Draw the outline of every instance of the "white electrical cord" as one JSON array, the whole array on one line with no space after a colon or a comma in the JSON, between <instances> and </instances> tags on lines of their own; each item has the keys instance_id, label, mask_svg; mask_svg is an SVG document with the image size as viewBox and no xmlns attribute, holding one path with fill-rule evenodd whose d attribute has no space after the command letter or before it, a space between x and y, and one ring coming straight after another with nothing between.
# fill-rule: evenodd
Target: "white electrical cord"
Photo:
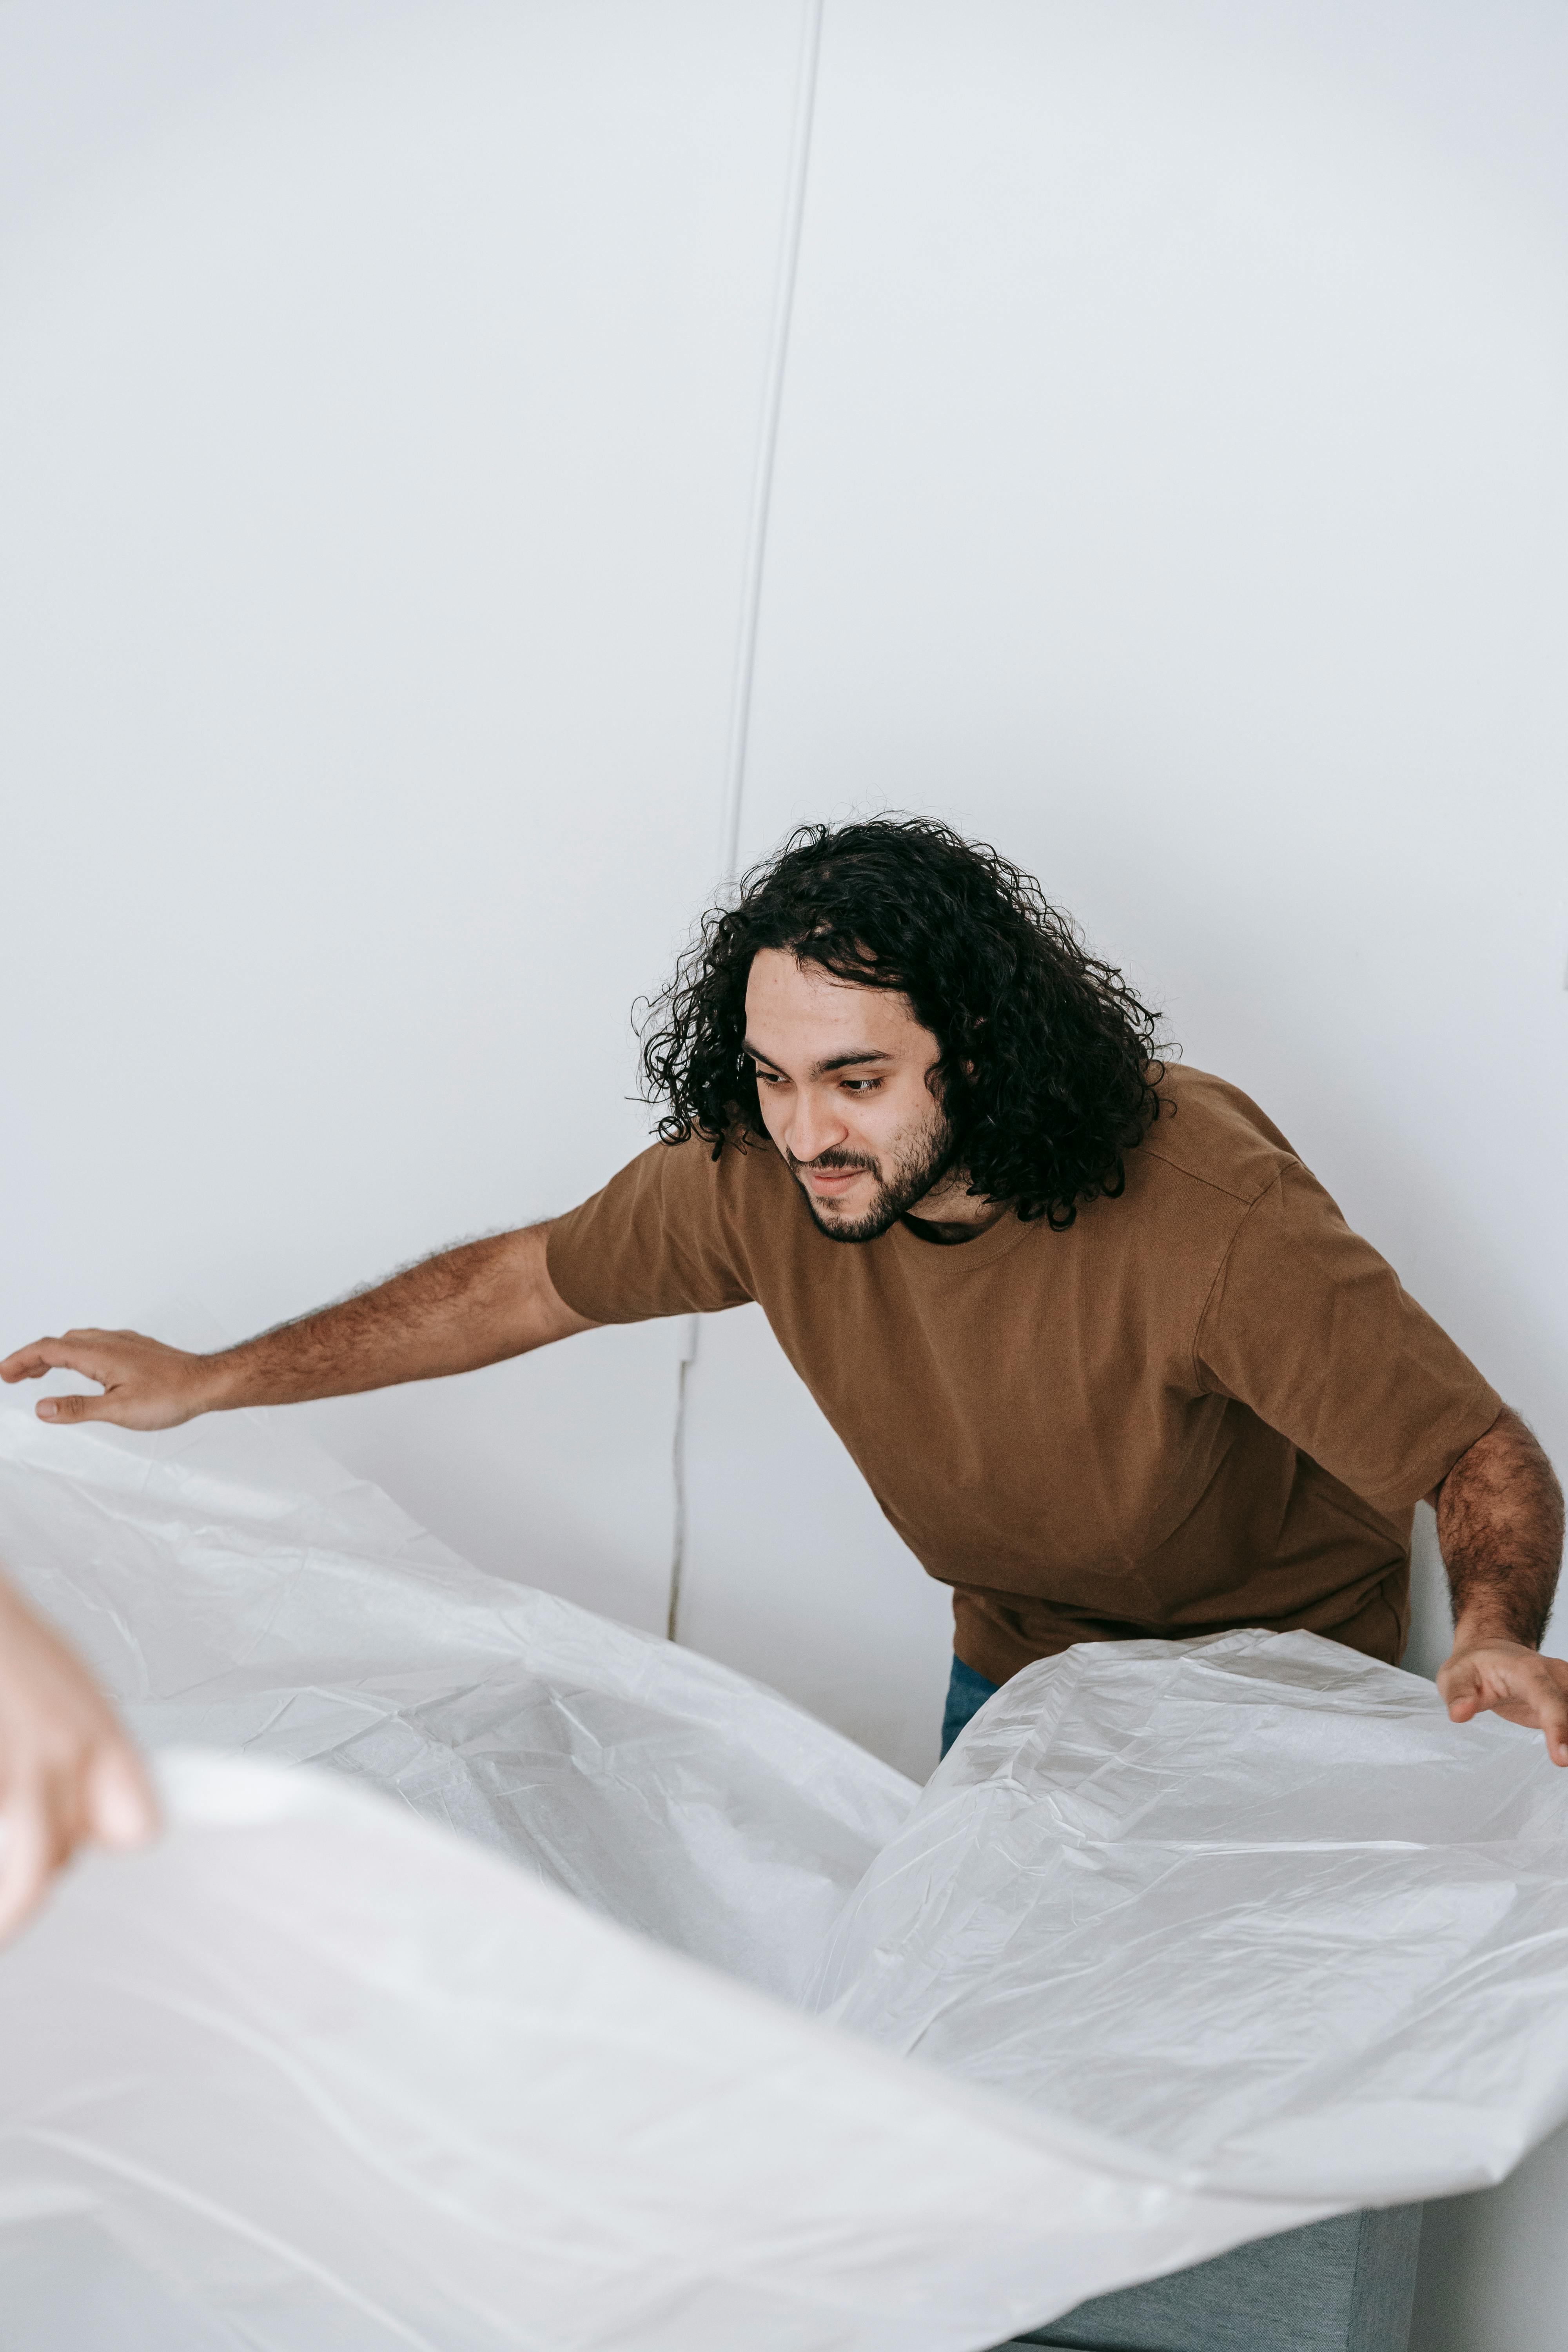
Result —
<instances>
[{"instance_id":1,"label":"white electrical cord","mask_svg":"<svg viewBox=\"0 0 1568 2352\"><path fill-rule=\"evenodd\" d=\"M672 1643L678 1642L680 1596L688 1525L685 1450L689 1376L697 1355L700 1318L695 1315L681 1318L673 1444L673 1521L671 1561L667 1619L667 1638Z\"/></svg>"},{"instance_id":2,"label":"white electrical cord","mask_svg":"<svg viewBox=\"0 0 1568 2352\"><path fill-rule=\"evenodd\" d=\"M785 198L748 526L727 752L719 865L722 883L732 883L738 867L740 828L752 697L760 607L779 425L801 246L825 0L804 0Z\"/></svg>"},{"instance_id":3,"label":"white electrical cord","mask_svg":"<svg viewBox=\"0 0 1568 2352\"><path fill-rule=\"evenodd\" d=\"M783 224L747 533L724 780L719 862L721 883L726 887L736 879L762 591L780 416L802 236L825 0L804 0ZM680 1332L673 1453L674 1520L667 1628L668 1639L677 1642L688 1524L685 1453L689 1374L697 1357L700 1318L685 1318Z\"/></svg>"}]
</instances>

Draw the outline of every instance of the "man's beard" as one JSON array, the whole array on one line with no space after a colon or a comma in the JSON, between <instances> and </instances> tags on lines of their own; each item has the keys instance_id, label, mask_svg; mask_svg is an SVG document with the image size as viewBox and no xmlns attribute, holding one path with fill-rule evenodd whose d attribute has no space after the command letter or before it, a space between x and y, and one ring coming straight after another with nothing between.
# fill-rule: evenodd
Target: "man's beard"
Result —
<instances>
[{"instance_id":1,"label":"man's beard","mask_svg":"<svg viewBox=\"0 0 1568 2352\"><path fill-rule=\"evenodd\" d=\"M812 1161L802 1163L786 1152L787 1164L795 1176L817 1228L827 1239L855 1244L878 1239L900 1219L953 1168L956 1142L951 1122L940 1113L903 1146L886 1173L882 1163L871 1155L844 1151L826 1151ZM803 1178L804 1171L861 1169L878 1178L878 1189L868 1208L854 1219L829 1216L813 1196Z\"/></svg>"}]
</instances>

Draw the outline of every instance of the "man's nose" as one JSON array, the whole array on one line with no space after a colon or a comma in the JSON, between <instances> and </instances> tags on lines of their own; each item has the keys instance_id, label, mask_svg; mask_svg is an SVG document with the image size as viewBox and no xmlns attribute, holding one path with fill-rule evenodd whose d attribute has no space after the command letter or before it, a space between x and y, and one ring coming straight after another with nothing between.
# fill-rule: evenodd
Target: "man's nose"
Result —
<instances>
[{"instance_id":1,"label":"man's nose","mask_svg":"<svg viewBox=\"0 0 1568 2352\"><path fill-rule=\"evenodd\" d=\"M798 1161L808 1162L842 1144L847 1133L847 1126L830 1098L823 1101L807 1090L800 1090L788 1139L788 1148Z\"/></svg>"}]
</instances>

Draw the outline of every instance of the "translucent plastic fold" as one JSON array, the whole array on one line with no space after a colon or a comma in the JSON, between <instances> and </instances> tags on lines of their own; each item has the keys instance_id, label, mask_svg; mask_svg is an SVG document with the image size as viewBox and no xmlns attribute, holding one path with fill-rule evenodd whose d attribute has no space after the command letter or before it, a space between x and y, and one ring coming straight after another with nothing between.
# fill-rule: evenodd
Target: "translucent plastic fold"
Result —
<instances>
[{"instance_id":1,"label":"translucent plastic fold","mask_svg":"<svg viewBox=\"0 0 1568 2352\"><path fill-rule=\"evenodd\" d=\"M1428 1685L1302 1635L1085 1648L1021 1675L987 1706L923 1793L780 1698L706 1660L468 1568L291 1432L256 1416L198 1423L158 1439L45 1429L16 1408L0 1412L0 1553L162 1750L173 1828L147 1855L89 1860L0 1964L0 2306L30 2352L666 2351L975 2352L1093 2295L1349 2205L1402 2200L1494 2179L1568 2112L1568 1791L1535 1738L1493 1722L1452 1727Z\"/></svg>"},{"instance_id":2,"label":"translucent plastic fold","mask_svg":"<svg viewBox=\"0 0 1568 2352\"><path fill-rule=\"evenodd\" d=\"M1551 1764L1540 1735L1487 1717L1456 1727L1430 1684L1310 1634L1252 1632L1184 1643L1087 1644L1025 1671L986 1706L868 1872L833 1928L810 1998L833 2020L1058 2117L1089 2122L1195 2183L1331 2199L1347 2207L1409 2201L1495 2182L1568 2115L1568 1773Z\"/></svg>"}]
</instances>

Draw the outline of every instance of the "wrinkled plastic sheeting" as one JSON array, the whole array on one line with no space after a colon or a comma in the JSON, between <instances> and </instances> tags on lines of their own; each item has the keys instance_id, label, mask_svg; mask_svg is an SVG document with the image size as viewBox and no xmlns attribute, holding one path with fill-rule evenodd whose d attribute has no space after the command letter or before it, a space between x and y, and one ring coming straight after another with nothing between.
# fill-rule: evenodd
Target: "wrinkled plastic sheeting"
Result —
<instances>
[{"instance_id":1,"label":"wrinkled plastic sheeting","mask_svg":"<svg viewBox=\"0 0 1568 2352\"><path fill-rule=\"evenodd\" d=\"M1489 1717L1457 1727L1430 1684L1307 1633L1241 1632L1196 1642L1085 1645L1025 1671L986 1704L877 1861L835 1927L810 1999L835 2021L1060 2117L1090 2123L1194 2182L1365 2205L1404 2202L1496 2182L1568 2114L1568 1774L1550 1763L1541 1737Z\"/></svg>"},{"instance_id":2,"label":"wrinkled plastic sheeting","mask_svg":"<svg viewBox=\"0 0 1568 2352\"><path fill-rule=\"evenodd\" d=\"M302 1439L246 1415L159 1436L47 1429L16 1408L0 1413L0 1545L24 1586L83 1649L146 1740L247 1750L250 1761L180 1767L174 1833L150 1855L89 1861L0 1969L0 2310L38 2310L27 2352L140 2352L125 2314L148 2305L148 2352L380 2352L395 2342L450 2352L875 2347L970 2352L1093 2295L1348 2205L1399 2201L1494 2180L1568 2111L1568 1787L1534 1737L1492 1721L1453 1727L1428 1685L1303 1634L1085 1647L1023 1674L984 1708L923 1793L771 1692L691 1654L468 1568ZM95 2338L82 2294L114 2315Z\"/></svg>"},{"instance_id":3,"label":"wrinkled plastic sheeting","mask_svg":"<svg viewBox=\"0 0 1568 2352\"><path fill-rule=\"evenodd\" d=\"M49 1429L13 1403L0 1413L0 1554L40 1608L74 1640L148 1746L198 1745L331 1766L398 1795L420 1813L502 1850L594 1907L763 1987L797 1995L834 1916L914 1801L915 1785L777 1695L693 1653L541 1592L475 1570L302 1435L264 1414L226 1415L149 1439L108 1428Z\"/></svg>"},{"instance_id":4,"label":"wrinkled plastic sheeting","mask_svg":"<svg viewBox=\"0 0 1568 2352\"><path fill-rule=\"evenodd\" d=\"M1142 2271L1180 2266L1245 2237L1311 2218L1303 2208L1206 2198L1126 2169L1082 2137L875 2050L605 1920L513 1866L339 1779L253 1761L180 1754L163 1763L172 1831L145 1856L93 1856L73 1871L40 1923L0 1958L0 2341L33 2352L972 2352Z\"/></svg>"}]
</instances>

